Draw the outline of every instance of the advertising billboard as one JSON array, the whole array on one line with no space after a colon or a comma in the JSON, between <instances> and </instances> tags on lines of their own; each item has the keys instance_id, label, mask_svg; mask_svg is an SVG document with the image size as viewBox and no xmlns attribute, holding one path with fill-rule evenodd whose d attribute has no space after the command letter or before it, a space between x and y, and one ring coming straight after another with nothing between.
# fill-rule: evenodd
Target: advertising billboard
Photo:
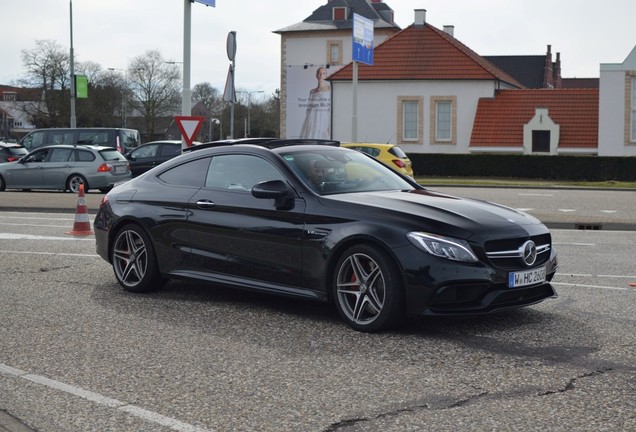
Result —
<instances>
[{"instance_id":1,"label":"advertising billboard","mask_svg":"<svg viewBox=\"0 0 636 432\"><path fill-rule=\"evenodd\" d=\"M343 66L315 65L287 66L286 119L286 138L298 138L331 139L331 86L328 80L328 76L339 70Z\"/></svg>"}]
</instances>

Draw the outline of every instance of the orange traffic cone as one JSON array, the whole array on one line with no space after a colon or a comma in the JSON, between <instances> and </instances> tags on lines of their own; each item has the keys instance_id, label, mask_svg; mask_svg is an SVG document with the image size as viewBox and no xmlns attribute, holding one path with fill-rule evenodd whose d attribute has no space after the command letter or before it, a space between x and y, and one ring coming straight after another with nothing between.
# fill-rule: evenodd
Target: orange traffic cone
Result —
<instances>
[{"instance_id":1,"label":"orange traffic cone","mask_svg":"<svg viewBox=\"0 0 636 432\"><path fill-rule=\"evenodd\" d=\"M94 234L90 228L90 224L85 198L84 188L83 184L80 184L79 189L78 198L74 223L72 231L66 232L65 234L80 236L83 235L90 235Z\"/></svg>"}]
</instances>

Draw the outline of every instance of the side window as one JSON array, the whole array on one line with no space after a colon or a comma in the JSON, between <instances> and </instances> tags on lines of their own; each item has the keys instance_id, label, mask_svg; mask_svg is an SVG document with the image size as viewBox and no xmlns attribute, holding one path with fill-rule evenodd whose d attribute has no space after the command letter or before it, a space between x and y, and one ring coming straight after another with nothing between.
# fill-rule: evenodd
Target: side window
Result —
<instances>
[{"instance_id":1,"label":"side window","mask_svg":"<svg viewBox=\"0 0 636 432\"><path fill-rule=\"evenodd\" d=\"M64 162L68 161L72 151L71 149L66 149L58 148L52 150L51 155L49 159L49 162Z\"/></svg>"},{"instance_id":2,"label":"side window","mask_svg":"<svg viewBox=\"0 0 636 432\"><path fill-rule=\"evenodd\" d=\"M109 142L108 137L108 131L79 131L78 143L82 144L91 145L95 145L108 146Z\"/></svg>"},{"instance_id":3,"label":"side window","mask_svg":"<svg viewBox=\"0 0 636 432\"><path fill-rule=\"evenodd\" d=\"M44 162L46 159L49 151L48 149L44 149L33 153L27 158L26 162Z\"/></svg>"},{"instance_id":4,"label":"side window","mask_svg":"<svg viewBox=\"0 0 636 432\"><path fill-rule=\"evenodd\" d=\"M361 147L360 150L365 153L371 155L369 156L378 157L380 154L380 150L372 147Z\"/></svg>"},{"instance_id":5,"label":"side window","mask_svg":"<svg viewBox=\"0 0 636 432\"><path fill-rule=\"evenodd\" d=\"M22 143L27 149L31 150L40 147L44 145L44 141L45 133L44 131L36 131L25 137L24 141Z\"/></svg>"},{"instance_id":6,"label":"side window","mask_svg":"<svg viewBox=\"0 0 636 432\"><path fill-rule=\"evenodd\" d=\"M180 145L165 144L161 146L161 156L170 156L170 157L178 155L182 153L181 145Z\"/></svg>"},{"instance_id":7,"label":"side window","mask_svg":"<svg viewBox=\"0 0 636 432\"><path fill-rule=\"evenodd\" d=\"M165 183L172 185L184 186L201 187L205 184L205 179L208 172L208 166L210 163L210 157L191 161L172 168L158 175L158 178Z\"/></svg>"},{"instance_id":8,"label":"side window","mask_svg":"<svg viewBox=\"0 0 636 432\"><path fill-rule=\"evenodd\" d=\"M60 131L50 130L48 138L47 145L56 144L74 144L73 132L65 131L64 130Z\"/></svg>"},{"instance_id":9,"label":"side window","mask_svg":"<svg viewBox=\"0 0 636 432\"><path fill-rule=\"evenodd\" d=\"M155 157L159 146L157 145L146 145L135 150L132 154L136 159L142 158Z\"/></svg>"},{"instance_id":10,"label":"side window","mask_svg":"<svg viewBox=\"0 0 636 432\"><path fill-rule=\"evenodd\" d=\"M206 183L206 187L233 190L246 191L250 191L253 186L259 182L271 180L285 180L282 174L268 161L259 157L251 155L221 155L213 157L210 165Z\"/></svg>"},{"instance_id":11,"label":"side window","mask_svg":"<svg viewBox=\"0 0 636 432\"><path fill-rule=\"evenodd\" d=\"M84 150L76 149L74 152L74 156L72 160L74 160L80 162L90 162L94 160L95 160L95 156L92 152Z\"/></svg>"}]
</instances>

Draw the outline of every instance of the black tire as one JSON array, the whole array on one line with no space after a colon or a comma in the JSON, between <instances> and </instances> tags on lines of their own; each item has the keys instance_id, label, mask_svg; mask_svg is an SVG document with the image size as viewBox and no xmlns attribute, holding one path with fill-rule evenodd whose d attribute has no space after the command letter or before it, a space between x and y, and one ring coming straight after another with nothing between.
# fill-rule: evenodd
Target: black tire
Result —
<instances>
[{"instance_id":1,"label":"black tire","mask_svg":"<svg viewBox=\"0 0 636 432\"><path fill-rule=\"evenodd\" d=\"M109 192L111 189L112 191L112 187L106 187L104 188L100 188L99 190L100 192L105 194Z\"/></svg>"},{"instance_id":2,"label":"black tire","mask_svg":"<svg viewBox=\"0 0 636 432\"><path fill-rule=\"evenodd\" d=\"M89 189L88 183L82 175L78 174L72 174L67 180L66 186L69 191L73 193L79 193L79 184L83 184L85 194Z\"/></svg>"},{"instance_id":3,"label":"black tire","mask_svg":"<svg viewBox=\"0 0 636 432\"><path fill-rule=\"evenodd\" d=\"M6 189L6 183L3 177L0 174L0 191L5 191Z\"/></svg>"},{"instance_id":4,"label":"black tire","mask_svg":"<svg viewBox=\"0 0 636 432\"><path fill-rule=\"evenodd\" d=\"M337 262L333 282L333 298L340 315L352 329L364 332L375 332L394 328L405 319L404 292L403 284L398 270L392 259L378 247L368 244L361 244L348 248Z\"/></svg>"},{"instance_id":5,"label":"black tire","mask_svg":"<svg viewBox=\"0 0 636 432\"><path fill-rule=\"evenodd\" d=\"M138 293L150 292L160 289L168 281L160 275L153 245L145 231L136 224L128 224L121 228L114 237L111 253L111 260L116 279L126 291Z\"/></svg>"}]
</instances>

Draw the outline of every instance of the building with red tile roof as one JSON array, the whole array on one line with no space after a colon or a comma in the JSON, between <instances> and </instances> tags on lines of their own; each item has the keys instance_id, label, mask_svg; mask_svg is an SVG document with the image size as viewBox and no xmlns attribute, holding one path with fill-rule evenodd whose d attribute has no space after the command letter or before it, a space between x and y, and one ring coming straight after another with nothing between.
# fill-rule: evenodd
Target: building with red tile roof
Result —
<instances>
[{"instance_id":1,"label":"building with red tile roof","mask_svg":"<svg viewBox=\"0 0 636 432\"><path fill-rule=\"evenodd\" d=\"M598 89L524 89L520 90L505 90L497 92L494 98L480 98L471 134L470 147L471 152L486 151L559 154L570 153L596 154L598 139L598 108L599 94Z\"/></svg>"}]
</instances>

